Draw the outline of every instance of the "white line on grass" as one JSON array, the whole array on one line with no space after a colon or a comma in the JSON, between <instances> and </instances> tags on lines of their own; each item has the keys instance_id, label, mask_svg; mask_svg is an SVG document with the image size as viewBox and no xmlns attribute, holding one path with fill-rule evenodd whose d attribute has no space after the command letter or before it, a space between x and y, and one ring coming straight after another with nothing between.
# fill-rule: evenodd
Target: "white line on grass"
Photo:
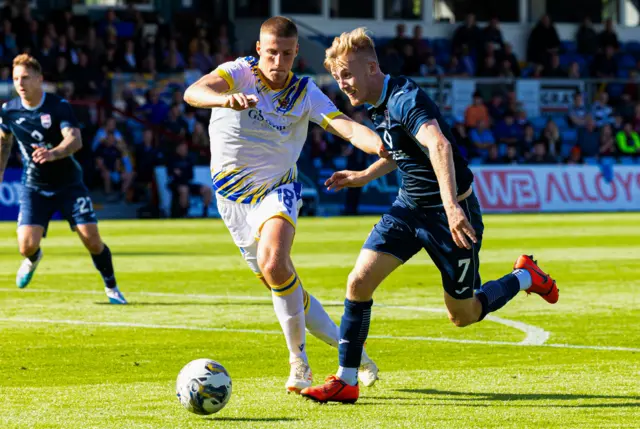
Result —
<instances>
[{"instance_id":1,"label":"white line on grass","mask_svg":"<svg viewBox=\"0 0 640 429\"><path fill-rule=\"evenodd\" d=\"M281 331L272 330L246 329L234 329L196 326L176 325L148 324L124 322L100 322L62 319L58 320L49 319L27 318L0 318L0 322L23 323L58 324L92 326L120 327L133 328L160 329L181 330L209 332L244 333L271 335L282 335ZM597 350L608 351L621 351L640 352L640 348L600 346L557 344L524 344L520 342L492 341L459 339L435 337L412 336L372 335L368 338L377 339L437 342L471 344L488 345L522 346L529 347L544 347Z\"/></svg>"},{"instance_id":2,"label":"white line on grass","mask_svg":"<svg viewBox=\"0 0 640 429\"><path fill-rule=\"evenodd\" d=\"M397 340L442 342L453 343L493 345L524 346L540 346L544 347L612 351L621 351L640 352L640 348L562 344L551 344L547 343L550 333L541 328L516 321L488 315L486 319L520 330L526 334L525 339L519 342L495 341L457 339L438 337L373 335L369 338ZM0 318L0 322L37 323L119 327L132 327L156 329L173 329L199 331L220 332L250 333L272 335L281 335L281 331L201 327L174 325L146 324L123 322L97 322L74 320L35 319L29 318ZM201 294L184 294L157 292L135 292L133 295L178 298L189 298L215 300L234 300L266 302L270 302L271 298L264 296L215 295ZM22 289L19 293L57 293L91 295L103 295L99 291L35 289ZM383 308L412 311L446 313L446 309L375 304ZM0 288L0 292L16 292L16 288ZM338 305L343 304L340 302L332 302L329 304Z\"/></svg>"},{"instance_id":3,"label":"white line on grass","mask_svg":"<svg viewBox=\"0 0 640 429\"><path fill-rule=\"evenodd\" d=\"M527 345L540 345L545 343L551 334L541 328L523 323L506 319L491 315L487 315L486 319L521 331L526 335L524 339L516 344ZM218 301L223 300L234 300L258 302L271 302L271 298L267 296L218 295L196 294L185 294L154 292L136 292L131 295L138 295L160 297L201 299L205 299ZM409 311L443 313L447 313L447 310L443 308L429 308L414 306L399 306L380 304L376 304L377 307ZM102 294L102 292L77 290L73 291L51 290L26 289L20 292L43 293L41 292L75 294ZM0 288L0 291L10 291L15 292L16 289ZM329 302L326 304L341 305L341 302ZM462 342L472 342L476 340L455 340Z\"/></svg>"}]
</instances>

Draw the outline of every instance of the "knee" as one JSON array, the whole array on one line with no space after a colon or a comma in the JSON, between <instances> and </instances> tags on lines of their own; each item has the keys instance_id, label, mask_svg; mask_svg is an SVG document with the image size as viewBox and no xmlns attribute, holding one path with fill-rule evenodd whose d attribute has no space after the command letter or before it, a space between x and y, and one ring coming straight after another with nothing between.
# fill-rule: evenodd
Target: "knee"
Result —
<instances>
[{"instance_id":1,"label":"knee","mask_svg":"<svg viewBox=\"0 0 640 429\"><path fill-rule=\"evenodd\" d=\"M457 327L465 327L470 325L476 322L473 316L466 312L462 312L458 311L454 312L449 311L448 315L451 322Z\"/></svg>"},{"instance_id":2,"label":"knee","mask_svg":"<svg viewBox=\"0 0 640 429\"><path fill-rule=\"evenodd\" d=\"M286 259L280 257L273 252L268 252L264 255L258 255L258 264L261 271L267 281L271 284L275 284L279 285L285 283L290 278L293 271L289 266Z\"/></svg>"},{"instance_id":3,"label":"knee","mask_svg":"<svg viewBox=\"0 0 640 429\"><path fill-rule=\"evenodd\" d=\"M371 299L372 295L373 289L369 283L366 279L360 272L354 270L348 275L347 288L347 298L351 300L362 301L367 301Z\"/></svg>"},{"instance_id":4,"label":"knee","mask_svg":"<svg viewBox=\"0 0 640 429\"><path fill-rule=\"evenodd\" d=\"M84 239L83 242L88 251L92 254L95 255L101 254L104 248L104 245L100 238L101 237L97 237L93 236Z\"/></svg>"},{"instance_id":5,"label":"knee","mask_svg":"<svg viewBox=\"0 0 640 429\"><path fill-rule=\"evenodd\" d=\"M34 254L38 250L39 246L39 242L30 237L25 239L24 239L19 242L19 251L21 255L25 258Z\"/></svg>"}]
</instances>

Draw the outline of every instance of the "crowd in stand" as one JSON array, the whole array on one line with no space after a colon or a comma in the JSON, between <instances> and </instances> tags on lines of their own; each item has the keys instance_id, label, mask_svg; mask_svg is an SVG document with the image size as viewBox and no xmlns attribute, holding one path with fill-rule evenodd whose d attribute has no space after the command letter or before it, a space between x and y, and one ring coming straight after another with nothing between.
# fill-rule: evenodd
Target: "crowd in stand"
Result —
<instances>
[{"instance_id":1,"label":"crowd in stand","mask_svg":"<svg viewBox=\"0 0 640 429\"><path fill-rule=\"evenodd\" d=\"M101 100L110 106L113 100L109 78L113 72L157 74L190 71L195 78L222 63L250 53L239 51L235 44L232 27L221 22L210 26L198 18L187 25L163 24L154 13L143 13L131 7L119 13L109 9L97 22L62 10L43 20L27 4L18 7L15 2L5 2L1 17L0 46L0 81L11 82L10 62L17 53L29 52L41 62L46 81L55 83L62 95L71 100ZM184 215L185 193L199 193L204 199L211 198L205 190L188 188L194 164L207 164L209 159L208 112L189 107L182 100L182 87L161 93L152 87L142 97L127 88L122 95L122 115L105 108L106 114L97 117L87 104L75 103L76 113L83 127L84 148L78 157L83 164L87 182L96 189L102 189L109 199L125 198L130 201L150 198L155 166L166 164L177 203L175 215ZM407 37L404 24L398 25L396 38L378 41L382 70L388 73L414 76L555 77L636 77L636 53L623 52L611 21L607 21L604 30L598 35L587 18L580 27L575 43L561 42L550 18L545 15L532 31L528 42L526 63L518 59L509 43L505 43L498 20L493 18L482 30L470 14L450 40L440 39L429 41L423 37L420 24L413 27L413 37ZM476 93L463 118L449 118L456 137L464 153L473 163L506 164L581 163L611 157L628 157L640 155L640 108L637 85L631 82L617 94L611 106L605 89L592 101L577 93L568 115L548 118L528 118L512 92L496 92L488 101ZM300 162L302 170L316 171L322 168L364 168L369 161L365 155L318 127L312 126ZM336 88L325 88L326 92L341 110L363 123L371 125L363 111L353 109ZM293 72L311 74L315 72L300 58ZM19 165L17 153L11 163Z\"/></svg>"}]
</instances>

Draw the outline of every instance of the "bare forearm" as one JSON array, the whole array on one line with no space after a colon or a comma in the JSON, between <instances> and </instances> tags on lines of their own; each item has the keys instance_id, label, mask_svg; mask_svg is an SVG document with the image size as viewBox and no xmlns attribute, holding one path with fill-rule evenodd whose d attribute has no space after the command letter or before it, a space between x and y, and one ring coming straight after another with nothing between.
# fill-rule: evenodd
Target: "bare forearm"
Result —
<instances>
[{"instance_id":1,"label":"bare forearm","mask_svg":"<svg viewBox=\"0 0 640 429\"><path fill-rule=\"evenodd\" d=\"M439 139L430 149L430 157L432 165L438 181L441 196L444 206L448 207L457 203L455 170L451 145L447 140Z\"/></svg>"},{"instance_id":2,"label":"bare forearm","mask_svg":"<svg viewBox=\"0 0 640 429\"><path fill-rule=\"evenodd\" d=\"M374 163L370 165L367 169L363 171L364 176L367 178L367 182L372 181L389 173L397 168L396 162L392 160L381 158Z\"/></svg>"},{"instance_id":3,"label":"bare forearm","mask_svg":"<svg viewBox=\"0 0 640 429\"><path fill-rule=\"evenodd\" d=\"M12 136L1 135L0 138L0 181L2 178L5 170L10 156L13 143L13 140Z\"/></svg>"},{"instance_id":4,"label":"bare forearm","mask_svg":"<svg viewBox=\"0 0 640 429\"><path fill-rule=\"evenodd\" d=\"M369 154L377 155L381 144L381 141L377 133L376 133L367 127L354 122L353 131L350 141L357 148Z\"/></svg>"},{"instance_id":5,"label":"bare forearm","mask_svg":"<svg viewBox=\"0 0 640 429\"><path fill-rule=\"evenodd\" d=\"M207 108L224 107L227 102L226 95L217 92L205 84L196 84L198 83L192 85L185 91L184 100L190 105L197 108Z\"/></svg>"},{"instance_id":6,"label":"bare forearm","mask_svg":"<svg viewBox=\"0 0 640 429\"><path fill-rule=\"evenodd\" d=\"M54 159L57 160L65 158L71 155L80 150L82 146L82 142L81 138L74 136L66 136L63 140L59 145L52 149L51 148L51 152L54 156Z\"/></svg>"}]
</instances>

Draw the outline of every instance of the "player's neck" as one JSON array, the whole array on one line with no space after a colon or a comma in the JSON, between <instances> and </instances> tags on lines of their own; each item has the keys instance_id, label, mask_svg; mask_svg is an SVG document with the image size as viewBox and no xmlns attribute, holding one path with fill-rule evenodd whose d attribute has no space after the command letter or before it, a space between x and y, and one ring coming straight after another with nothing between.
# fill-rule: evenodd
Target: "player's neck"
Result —
<instances>
[{"instance_id":1,"label":"player's neck","mask_svg":"<svg viewBox=\"0 0 640 429\"><path fill-rule=\"evenodd\" d=\"M375 75L371 77L370 86L371 84L371 89L367 98L366 102L372 105L376 105L381 96L384 89L385 78L386 76L384 73L380 72Z\"/></svg>"},{"instance_id":2,"label":"player's neck","mask_svg":"<svg viewBox=\"0 0 640 429\"><path fill-rule=\"evenodd\" d=\"M38 107L41 103L44 96L44 91L40 90L32 95L32 96L27 98L27 97L22 98L21 101L24 106L28 108L34 108Z\"/></svg>"},{"instance_id":3,"label":"player's neck","mask_svg":"<svg viewBox=\"0 0 640 429\"><path fill-rule=\"evenodd\" d=\"M287 75L283 81L277 82L271 80L267 78L266 74L262 72L259 68L260 78L265 83L266 83L269 88L270 89L276 91L283 89L287 84L289 82L290 72Z\"/></svg>"}]
</instances>

